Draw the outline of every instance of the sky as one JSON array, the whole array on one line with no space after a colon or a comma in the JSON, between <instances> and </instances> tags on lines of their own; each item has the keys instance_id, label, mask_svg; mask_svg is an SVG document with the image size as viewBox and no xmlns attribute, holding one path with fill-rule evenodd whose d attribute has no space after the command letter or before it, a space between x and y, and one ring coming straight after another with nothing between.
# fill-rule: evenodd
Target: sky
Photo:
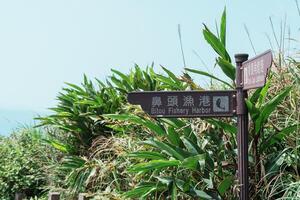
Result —
<instances>
[{"instance_id":1,"label":"sky","mask_svg":"<svg viewBox=\"0 0 300 200\"><path fill-rule=\"evenodd\" d=\"M222 12L225 7L227 11L227 46L230 54L241 53L249 53L251 58L254 54L245 29L244 24L248 29L256 52L259 53L271 48L266 34L270 36L272 44L276 47L269 18L273 21L276 34L280 34L280 25L286 17L286 24L291 28L291 37L299 39L300 16L296 5L295 0L227 0L191 0L187 1L177 0L51 0L8 0L0 0L0 134L8 134L11 130L26 124L33 125L32 117L41 114L47 113L47 108L54 106L56 96L66 82L80 84L84 73L91 78L95 77L103 80L111 74L111 67L127 73L136 63L143 67L155 62L156 70L160 71L161 64L179 75L183 68L183 63L180 48L178 33L178 24L180 24L185 58L188 67L209 71L221 77L221 72L213 68L215 54L204 40L201 31L204 22L215 32L215 22L219 23Z\"/></svg>"}]
</instances>

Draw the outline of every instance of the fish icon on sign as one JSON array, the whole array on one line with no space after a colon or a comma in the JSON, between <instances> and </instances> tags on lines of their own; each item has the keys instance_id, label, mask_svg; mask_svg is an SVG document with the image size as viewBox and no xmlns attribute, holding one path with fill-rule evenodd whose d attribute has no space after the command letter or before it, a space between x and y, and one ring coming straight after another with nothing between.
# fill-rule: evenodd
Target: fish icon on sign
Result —
<instances>
[{"instance_id":1,"label":"fish icon on sign","mask_svg":"<svg viewBox=\"0 0 300 200\"><path fill-rule=\"evenodd\" d=\"M228 112L229 110L229 97L227 96L214 96L213 99L213 111L216 112Z\"/></svg>"},{"instance_id":2,"label":"fish icon on sign","mask_svg":"<svg viewBox=\"0 0 300 200\"><path fill-rule=\"evenodd\" d=\"M220 98L218 98L216 102L216 106L221 109L224 110L225 110L225 106L220 103L222 103Z\"/></svg>"}]
</instances>

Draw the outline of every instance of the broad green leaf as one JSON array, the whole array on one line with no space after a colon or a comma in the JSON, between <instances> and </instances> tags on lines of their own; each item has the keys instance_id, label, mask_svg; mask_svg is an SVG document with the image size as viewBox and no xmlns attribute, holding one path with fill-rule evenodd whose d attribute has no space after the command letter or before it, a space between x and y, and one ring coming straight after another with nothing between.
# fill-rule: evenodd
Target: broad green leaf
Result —
<instances>
[{"instance_id":1,"label":"broad green leaf","mask_svg":"<svg viewBox=\"0 0 300 200\"><path fill-rule=\"evenodd\" d=\"M85 93L85 92L81 87L71 83L67 83L67 81L65 84L71 87L81 93Z\"/></svg>"},{"instance_id":2,"label":"broad green leaf","mask_svg":"<svg viewBox=\"0 0 300 200\"><path fill-rule=\"evenodd\" d=\"M184 151L184 150L173 145L169 144L165 142L161 142L155 139L151 139L151 140L144 141L143 144L149 145L157 148L157 149L166 153L170 156L177 159L182 161L183 160L187 157L190 156L189 152Z\"/></svg>"},{"instance_id":3,"label":"broad green leaf","mask_svg":"<svg viewBox=\"0 0 300 200\"><path fill-rule=\"evenodd\" d=\"M253 93L249 99L249 100L254 106L256 104L259 98L261 90L263 89L261 88L257 88L259 89L256 89L254 93Z\"/></svg>"},{"instance_id":4,"label":"broad green leaf","mask_svg":"<svg viewBox=\"0 0 300 200\"><path fill-rule=\"evenodd\" d=\"M233 86L225 81L216 77L217 76L214 76L204 71L197 70L188 68L186 68L184 69L190 72L198 74L209 77L218 81L219 81L228 86L231 88L233 88Z\"/></svg>"},{"instance_id":5,"label":"broad green leaf","mask_svg":"<svg viewBox=\"0 0 300 200\"><path fill-rule=\"evenodd\" d=\"M68 157L64 157L62 161L62 165L58 168L62 169L71 170L79 168L83 166L87 162L84 159L78 156L66 156Z\"/></svg>"},{"instance_id":6,"label":"broad green leaf","mask_svg":"<svg viewBox=\"0 0 300 200\"><path fill-rule=\"evenodd\" d=\"M143 172L147 172L153 170L158 170L164 168L172 167L176 167L180 165L182 163L178 160L151 160L151 161L144 163L140 163L133 166L128 169L129 172L136 172L134 173Z\"/></svg>"},{"instance_id":7,"label":"broad green leaf","mask_svg":"<svg viewBox=\"0 0 300 200\"><path fill-rule=\"evenodd\" d=\"M205 119L208 123L212 124L219 128L220 128L227 132L233 134L231 135L235 135L237 134L237 130L236 126L230 124L222 121L221 120L213 119Z\"/></svg>"},{"instance_id":8,"label":"broad green leaf","mask_svg":"<svg viewBox=\"0 0 300 200\"><path fill-rule=\"evenodd\" d=\"M171 200L177 200L177 189L176 184L177 183L173 182L171 192Z\"/></svg>"},{"instance_id":9,"label":"broad green leaf","mask_svg":"<svg viewBox=\"0 0 300 200\"><path fill-rule=\"evenodd\" d=\"M76 101L75 104L79 104L83 105L92 106L96 104L96 102L92 100L91 100L83 99L85 100Z\"/></svg>"},{"instance_id":10,"label":"broad green leaf","mask_svg":"<svg viewBox=\"0 0 300 200\"><path fill-rule=\"evenodd\" d=\"M155 80L151 78L149 74L147 73L149 72L143 72L143 74L149 84L149 86L148 90L152 91L156 90L155 84Z\"/></svg>"},{"instance_id":11,"label":"broad green leaf","mask_svg":"<svg viewBox=\"0 0 300 200\"><path fill-rule=\"evenodd\" d=\"M227 177L219 184L218 189L218 190L220 194L221 195L223 196L228 190L229 189L230 189L233 184L234 178L230 176L231 177Z\"/></svg>"},{"instance_id":12,"label":"broad green leaf","mask_svg":"<svg viewBox=\"0 0 300 200\"><path fill-rule=\"evenodd\" d=\"M168 75L171 79L173 79L174 82L178 85L182 84L181 83L177 77L174 75L176 74L174 74L169 70L162 66L161 66L163 69Z\"/></svg>"},{"instance_id":13,"label":"broad green leaf","mask_svg":"<svg viewBox=\"0 0 300 200\"><path fill-rule=\"evenodd\" d=\"M106 88L107 86L100 80L96 78L95 79L99 85L100 88Z\"/></svg>"},{"instance_id":14,"label":"broad green leaf","mask_svg":"<svg viewBox=\"0 0 300 200\"><path fill-rule=\"evenodd\" d=\"M163 154L157 152L151 151L137 151L139 152L135 152L127 154L128 157L130 157L144 159L160 160L167 159Z\"/></svg>"},{"instance_id":15,"label":"broad green leaf","mask_svg":"<svg viewBox=\"0 0 300 200\"><path fill-rule=\"evenodd\" d=\"M226 8L224 8L224 9L221 20L220 33L220 38L222 43L225 48L226 46Z\"/></svg>"},{"instance_id":16,"label":"broad green leaf","mask_svg":"<svg viewBox=\"0 0 300 200\"><path fill-rule=\"evenodd\" d=\"M249 100L244 101L246 102L247 108L250 114L252 121L255 121L259 115L260 113L260 111L257 107L256 109L255 105Z\"/></svg>"},{"instance_id":17,"label":"broad green leaf","mask_svg":"<svg viewBox=\"0 0 300 200\"><path fill-rule=\"evenodd\" d=\"M49 144L56 149L62 152L66 153L70 153L70 151L72 151L69 146L58 141L52 140L53 139L48 140L44 139L43 141L44 141Z\"/></svg>"},{"instance_id":18,"label":"broad green leaf","mask_svg":"<svg viewBox=\"0 0 300 200\"><path fill-rule=\"evenodd\" d=\"M124 89L124 85L122 84L121 80L117 79L114 75L110 77L111 81L118 87L122 89Z\"/></svg>"},{"instance_id":19,"label":"broad green leaf","mask_svg":"<svg viewBox=\"0 0 300 200\"><path fill-rule=\"evenodd\" d=\"M269 79L266 84L262 89L259 96L258 103L260 105L262 105L263 101L264 102L267 95L268 91L271 81Z\"/></svg>"},{"instance_id":20,"label":"broad green leaf","mask_svg":"<svg viewBox=\"0 0 300 200\"><path fill-rule=\"evenodd\" d=\"M178 86L176 84L171 78L163 76L164 75L156 74L156 79L159 81L164 83L169 86Z\"/></svg>"},{"instance_id":21,"label":"broad green leaf","mask_svg":"<svg viewBox=\"0 0 300 200\"><path fill-rule=\"evenodd\" d=\"M189 152L196 155L199 154L204 153L202 149L196 144L185 136L183 136L182 135L181 140L186 148Z\"/></svg>"},{"instance_id":22,"label":"broad green leaf","mask_svg":"<svg viewBox=\"0 0 300 200\"><path fill-rule=\"evenodd\" d=\"M190 181L189 179L185 181L181 180L182 179L175 178L175 182L177 187L183 192L185 193L189 193L191 189Z\"/></svg>"},{"instance_id":23,"label":"broad green leaf","mask_svg":"<svg viewBox=\"0 0 300 200\"><path fill-rule=\"evenodd\" d=\"M225 48L225 47L219 39L219 38L214 35L208 28L204 23L204 25L203 34L205 39L215 51L220 57L226 60L230 63L231 63L231 61L230 57Z\"/></svg>"},{"instance_id":24,"label":"broad green leaf","mask_svg":"<svg viewBox=\"0 0 300 200\"><path fill-rule=\"evenodd\" d=\"M235 75L236 71L234 66L229 62L226 59L222 58L219 57L217 60L217 64L219 65L221 69L227 77L228 77L232 80L234 81L235 79Z\"/></svg>"},{"instance_id":25,"label":"broad green leaf","mask_svg":"<svg viewBox=\"0 0 300 200\"><path fill-rule=\"evenodd\" d=\"M111 69L111 71L119 76L125 81L129 84L131 83L130 78L126 75L122 73L121 72L114 69Z\"/></svg>"},{"instance_id":26,"label":"broad green leaf","mask_svg":"<svg viewBox=\"0 0 300 200\"><path fill-rule=\"evenodd\" d=\"M165 186L170 186L170 185L174 180L174 178L172 177L166 177L162 176L164 177L156 176L154 177L161 183L167 185Z\"/></svg>"},{"instance_id":27,"label":"broad green leaf","mask_svg":"<svg viewBox=\"0 0 300 200\"><path fill-rule=\"evenodd\" d=\"M182 147L182 142L179 135L177 131L174 130L174 127L168 127L167 136L168 141L174 145L180 147Z\"/></svg>"},{"instance_id":28,"label":"broad green leaf","mask_svg":"<svg viewBox=\"0 0 300 200\"><path fill-rule=\"evenodd\" d=\"M287 127L283 129L279 132L271 135L268 139L264 140L260 146L260 152L262 152L267 148L272 147L274 144L282 142L282 140L292 133L296 131L300 126L299 124L295 124L297 125L294 125Z\"/></svg>"},{"instance_id":29,"label":"broad green leaf","mask_svg":"<svg viewBox=\"0 0 300 200\"><path fill-rule=\"evenodd\" d=\"M265 166L266 166L266 173L268 176L271 175L278 174L281 167L285 160L286 153L290 150L290 148L286 148L280 152L276 153L276 157L273 158L269 160L268 161Z\"/></svg>"},{"instance_id":30,"label":"broad green leaf","mask_svg":"<svg viewBox=\"0 0 300 200\"><path fill-rule=\"evenodd\" d=\"M193 191L194 191L196 196L201 198L202 199L211 199L209 200L214 199L212 197L205 192L201 190L194 189Z\"/></svg>"},{"instance_id":31,"label":"broad green leaf","mask_svg":"<svg viewBox=\"0 0 300 200\"><path fill-rule=\"evenodd\" d=\"M283 129L278 133L276 134L271 138L270 145L272 145L277 142L281 142L283 138L284 138L290 134L294 132L298 129L299 129L300 125L298 124L296 125L290 126Z\"/></svg>"},{"instance_id":32,"label":"broad green leaf","mask_svg":"<svg viewBox=\"0 0 300 200\"><path fill-rule=\"evenodd\" d=\"M138 198L143 196L147 194L149 195L149 191L150 193L160 188L160 189L162 188L160 185L159 187L157 183L144 183L137 186L137 187L132 190L125 193L122 195L126 198Z\"/></svg>"},{"instance_id":33,"label":"broad green leaf","mask_svg":"<svg viewBox=\"0 0 300 200\"><path fill-rule=\"evenodd\" d=\"M161 126L150 120L143 119L137 116L129 114L104 114L103 117L106 117L112 119L124 121L129 121L136 124L142 125L148 128L155 133L159 135L165 135L165 131Z\"/></svg>"},{"instance_id":34,"label":"broad green leaf","mask_svg":"<svg viewBox=\"0 0 300 200\"><path fill-rule=\"evenodd\" d=\"M127 91L132 91L133 89L132 84L130 80L129 76L126 75L122 73L121 72L114 69L111 69L111 70L113 73L118 75L122 80L120 80L122 83L127 89Z\"/></svg>"},{"instance_id":35,"label":"broad green leaf","mask_svg":"<svg viewBox=\"0 0 300 200\"><path fill-rule=\"evenodd\" d=\"M277 95L269 101L263 106L262 106L260 115L259 116L255 122L255 132L257 133L262 129L263 125L267 119L268 119L270 115L276 108L285 98L288 95L292 88L292 86L288 87Z\"/></svg>"},{"instance_id":36,"label":"broad green leaf","mask_svg":"<svg viewBox=\"0 0 300 200\"><path fill-rule=\"evenodd\" d=\"M189 136L193 133L192 132L191 126L187 126L187 122L183 120L175 118L162 118L164 119L160 119L164 122L172 126L177 127L174 129L178 131L180 130L184 132L184 135ZM194 139L196 139L195 137Z\"/></svg>"},{"instance_id":37,"label":"broad green leaf","mask_svg":"<svg viewBox=\"0 0 300 200\"><path fill-rule=\"evenodd\" d=\"M200 154L195 156L189 157L187 158L182 161L181 167L182 167L193 170L199 170L200 168L203 169L205 168L205 158L206 158L205 154Z\"/></svg>"},{"instance_id":38,"label":"broad green leaf","mask_svg":"<svg viewBox=\"0 0 300 200\"><path fill-rule=\"evenodd\" d=\"M213 171L214 169L214 161L212 156L207 153L206 156L205 160L206 162L206 169L209 171Z\"/></svg>"}]
</instances>

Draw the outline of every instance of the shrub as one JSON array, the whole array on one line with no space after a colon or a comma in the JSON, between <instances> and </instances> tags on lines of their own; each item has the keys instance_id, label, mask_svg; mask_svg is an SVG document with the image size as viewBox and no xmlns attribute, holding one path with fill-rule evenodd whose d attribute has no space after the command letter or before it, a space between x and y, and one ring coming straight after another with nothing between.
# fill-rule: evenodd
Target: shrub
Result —
<instances>
[{"instance_id":1,"label":"shrub","mask_svg":"<svg viewBox=\"0 0 300 200\"><path fill-rule=\"evenodd\" d=\"M43 145L42 138L44 137L42 132L37 129L28 128L24 128L12 134L11 136L2 138L0 140L0 189L1 199L13 199L13 197L16 192L20 192L24 193L29 197L37 195L41 195L43 191L43 186L46 185L46 174L43 168L51 163L51 159L55 157L55 152L45 145Z\"/></svg>"}]
</instances>

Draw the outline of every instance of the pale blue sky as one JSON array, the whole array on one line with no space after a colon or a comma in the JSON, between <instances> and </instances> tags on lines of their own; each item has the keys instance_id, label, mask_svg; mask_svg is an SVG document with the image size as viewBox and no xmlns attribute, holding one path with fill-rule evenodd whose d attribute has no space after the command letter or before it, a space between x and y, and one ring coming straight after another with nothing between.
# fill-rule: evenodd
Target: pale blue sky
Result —
<instances>
[{"instance_id":1,"label":"pale blue sky","mask_svg":"<svg viewBox=\"0 0 300 200\"><path fill-rule=\"evenodd\" d=\"M215 55L203 39L201 31L202 23L206 23L215 30L215 20L219 21L223 8L227 6L228 26L228 49L231 54L242 52L253 54L250 44L243 26L247 25L257 52L261 52L271 47L265 35L267 32L272 38L272 34L269 17L272 18L278 35L280 31L280 23L287 15L287 24L291 26L291 33L294 38L299 39L300 17L294 0L254 0L250 1L244 0L192 0L186 1L178 0L52 0L0 0L0 88L1 92L0 105L0 134L16 126L15 122L26 123L30 122L30 113L43 112L49 107L55 105L54 99L65 82L80 83L84 72L90 77L96 77L102 79L110 75L110 68L116 68L126 73L136 62L141 66L146 66L154 61L157 66L164 65L178 74L182 69L182 59L180 51L177 29L177 25L181 24L183 44L187 65L196 68L205 69L203 64L192 51L196 51L206 63L208 68L213 72L213 63ZM10 110L21 113L14 115L6 114ZM218 75L218 71L214 71Z\"/></svg>"}]
</instances>

